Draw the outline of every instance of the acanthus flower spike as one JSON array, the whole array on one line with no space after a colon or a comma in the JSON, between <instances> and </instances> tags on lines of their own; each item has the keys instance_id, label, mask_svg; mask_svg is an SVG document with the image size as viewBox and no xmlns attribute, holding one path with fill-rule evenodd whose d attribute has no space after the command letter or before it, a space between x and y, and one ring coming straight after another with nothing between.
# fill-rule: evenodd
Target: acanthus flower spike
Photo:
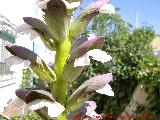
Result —
<instances>
[{"instance_id":1,"label":"acanthus flower spike","mask_svg":"<svg viewBox=\"0 0 160 120\"><path fill-rule=\"evenodd\" d=\"M101 50L104 44L105 38L102 36L97 36L93 34L86 35L82 35L87 26L92 19L92 18L101 13L116 13L114 8L110 3L109 5L109 0L97 0L83 9L78 17L71 22L71 17L76 9L78 8L82 1L83 0L38 0L36 4L40 7L44 14L43 13L44 22L36 18L30 17L24 17L23 20L26 23L16 28L16 32L30 34L30 39L34 39L38 36L43 40L44 45L52 51L57 51L53 58L50 53L51 60L50 63L51 67L46 64L43 58L50 59L45 55L39 56L27 48L15 45L10 46L6 46L6 48L13 56L7 59L7 63L11 66L16 66L17 64L21 66L21 68L26 67L30 67L33 71L38 76L40 80L45 80L42 82L47 83L42 87L37 87L45 90L20 89L16 91L17 98L10 102L8 106L5 110L11 110L5 114L9 116L8 118L12 117L12 113L21 112L18 115L22 116L27 113L34 111L43 118L48 120L52 119L63 120L67 120L68 115L75 112L75 109L78 114L86 115L92 117L89 119L101 119L94 116L99 116L95 111L97 104L93 101L87 101L90 97L92 95L97 92L98 93L110 96L114 96L114 92L113 92L111 87L108 83L112 80L112 74L110 73L100 75L93 77L86 81L76 90L72 93L73 89L69 88L73 85L72 81L76 79L80 74L90 63L90 58L104 63L111 60L113 58L105 52ZM20 109L21 110L17 111L12 107L14 106L16 109L19 105ZM52 65L52 63L55 59L55 61ZM48 91L45 91L46 87Z\"/></svg>"}]
</instances>

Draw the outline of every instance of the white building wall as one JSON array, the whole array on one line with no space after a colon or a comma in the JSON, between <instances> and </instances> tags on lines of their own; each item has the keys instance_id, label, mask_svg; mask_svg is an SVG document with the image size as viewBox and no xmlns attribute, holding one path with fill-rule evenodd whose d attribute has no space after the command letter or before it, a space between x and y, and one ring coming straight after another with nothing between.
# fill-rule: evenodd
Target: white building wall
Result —
<instances>
[{"instance_id":1,"label":"white building wall","mask_svg":"<svg viewBox=\"0 0 160 120\"><path fill-rule=\"evenodd\" d=\"M1 57L1 53L2 53L1 49L2 43L2 39L0 37L0 62L2 62Z\"/></svg>"}]
</instances>

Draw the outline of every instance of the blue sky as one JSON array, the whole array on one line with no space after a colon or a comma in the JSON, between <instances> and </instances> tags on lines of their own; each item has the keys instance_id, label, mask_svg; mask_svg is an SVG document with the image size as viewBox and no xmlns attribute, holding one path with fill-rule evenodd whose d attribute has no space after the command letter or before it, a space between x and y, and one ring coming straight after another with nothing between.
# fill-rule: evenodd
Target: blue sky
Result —
<instances>
[{"instance_id":1,"label":"blue sky","mask_svg":"<svg viewBox=\"0 0 160 120\"><path fill-rule=\"evenodd\" d=\"M139 26L147 25L149 26L153 26L155 31L160 34L160 0L111 0L112 5L115 5L113 6L118 7L122 9L118 12L124 20L132 24L133 25L135 25L135 15L136 9L138 10L139 20ZM95 0L84 0L82 7L83 5L83 7L94 1Z\"/></svg>"},{"instance_id":2,"label":"blue sky","mask_svg":"<svg viewBox=\"0 0 160 120\"><path fill-rule=\"evenodd\" d=\"M111 3L116 7L122 8L121 9L119 12L119 13L124 20L132 24L133 25L135 25L135 13L136 9L138 9L139 17L139 25L141 26L145 24L153 26L156 31L156 32L160 34L160 0L111 0ZM32 16L36 17L41 18L41 16L37 10L35 3L36 0L0 0L0 13L2 13L15 24L18 25L23 23L22 17L27 16ZM82 7L84 7L96 0L83 0ZM11 4L8 4L9 3Z\"/></svg>"}]
</instances>

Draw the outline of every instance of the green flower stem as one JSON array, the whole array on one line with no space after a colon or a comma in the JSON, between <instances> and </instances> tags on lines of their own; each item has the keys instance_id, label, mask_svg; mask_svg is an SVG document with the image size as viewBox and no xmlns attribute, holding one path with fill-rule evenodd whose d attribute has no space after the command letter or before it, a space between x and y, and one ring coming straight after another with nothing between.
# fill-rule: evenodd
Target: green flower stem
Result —
<instances>
[{"instance_id":1,"label":"green flower stem","mask_svg":"<svg viewBox=\"0 0 160 120\"><path fill-rule=\"evenodd\" d=\"M55 64L55 69L57 77L61 77L62 75L62 74L64 67L65 64L67 59L68 59L71 45L71 41L70 43L69 39L64 40L66 41L62 41L58 43L58 47L56 53L57 51L56 55Z\"/></svg>"},{"instance_id":2,"label":"green flower stem","mask_svg":"<svg viewBox=\"0 0 160 120\"><path fill-rule=\"evenodd\" d=\"M55 95L58 100L58 102L59 102L64 105L66 101L67 89L67 82L63 79L57 79L57 80L54 85L53 88L53 95Z\"/></svg>"},{"instance_id":3,"label":"green flower stem","mask_svg":"<svg viewBox=\"0 0 160 120\"><path fill-rule=\"evenodd\" d=\"M59 120L67 120L67 113L65 111L56 119Z\"/></svg>"},{"instance_id":4,"label":"green flower stem","mask_svg":"<svg viewBox=\"0 0 160 120\"><path fill-rule=\"evenodd\" d=\"M55 71L57 79L53 87L53 93L57 98L60 103L64 105L66 100L67 90L67 83L62 77L63 70L67 60L69 56L70 51L71 43L68 37L65 41L60 41L58 44L56 56L55 63Z\"/></svg>"}]
</instances>

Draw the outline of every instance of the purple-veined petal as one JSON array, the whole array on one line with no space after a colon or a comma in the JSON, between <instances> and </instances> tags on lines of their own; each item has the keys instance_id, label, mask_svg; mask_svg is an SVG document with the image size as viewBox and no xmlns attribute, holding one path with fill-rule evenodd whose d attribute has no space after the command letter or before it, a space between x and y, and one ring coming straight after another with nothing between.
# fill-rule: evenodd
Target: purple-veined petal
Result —
<instances>
[{"instance_id":1,"label":"purple-veined petal","mask_svg":"<svg viewBox=\"0 0 160 120\"><path fill-rule=\"evenodd\" d=\"M98 93L110 96L114 96L114 92L113 92L111 87L108 83L107 85L100 89L96 90L97 93L98 91Z\"/></svg>"},{"instance_id":2,"label":"purple-veined petal","mask_svg":"<svg viewBox=\"0 0 160 120\"><path fill-rule=\"evenodd\" d=\"M88 54L84 54L84 55L76 59L75 58L74 67L81 66L89 65L90 63L89 55Z\"/></svg>"},{"instance_id":3,"label":"purple-veined petal","mask_svg":"<svg viewBox=\"0 0 160 120\"><path fill-rule=\"evenodd\" d=\"M102 6L99 11L101 12L99 13L104 13L115 14L115 9L113 5L109 4L106 4Z\"/></svg>"},{"instance_id":4,"label":"purple-veined petal","mask_svg":"<svg viewBox=\"0 0 160 120\"><path fill-rule=\"evenodd\" d=\"M25 105L24 109L23 110L24 115L25 114L32 111L43 108L43 107L47 107L48 109L48 115L51 117L57 117L65 110L64 105L63 107L60 103L56 102L51 102L46 100L38 99L36 100L35 100Z\"/></svg>"},{"instance_id":5,"label":"purple-veined petal","mask_svg":"<svg viewBox=\"0 0 160 120\"><path fill-rule=\"evenodd\" d=\"M104 51L99 50L101 49L94 49L89 51L85 54L87 54L92 57L92 59L102 62L102 63L110 61L110 60L113 58Z\"/></svg>"}]
</instances>

